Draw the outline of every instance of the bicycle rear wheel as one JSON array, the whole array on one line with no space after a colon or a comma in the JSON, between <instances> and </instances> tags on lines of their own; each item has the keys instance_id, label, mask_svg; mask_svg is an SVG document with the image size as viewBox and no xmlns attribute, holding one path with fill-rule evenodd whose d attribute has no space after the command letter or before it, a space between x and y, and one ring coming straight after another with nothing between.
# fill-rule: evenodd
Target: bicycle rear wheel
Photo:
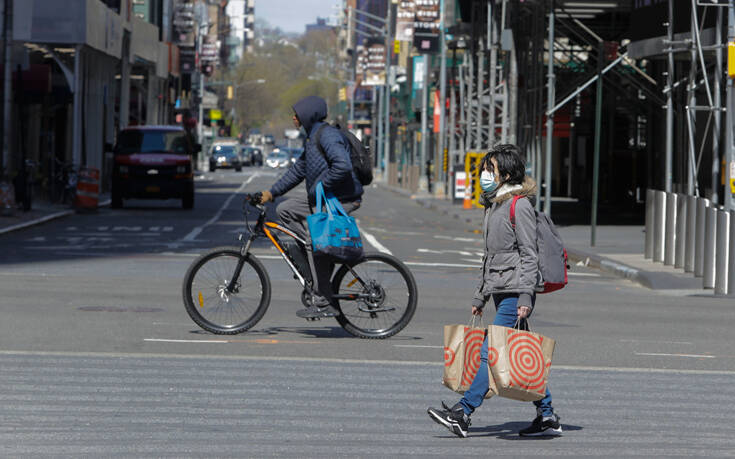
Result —
<instances>
[{"instance_id":1,"label":"bicycle rear wheel","mask_svg":"<svg viewBox=\"0 0 735 459\"><path fill-rule=\"evenodd\" d=\"M271 293L271 284L267 273L261 262L250 253L244 260L242 270L231 293L227 289L241 257L239 248L221 247L213 249L197 258L189 268L185 276L183 286L183 299L187 312L195 323L205 330L218 334L238 334L251 328L261 320L269 305Z\"/></svg>"},{"instance_id":2,"label":"bicycle rear wheel","mask_svg":"<svg viewBox=\"0 0 735 459\"><path fill-rule=\"evenodd\" d=\"M390 337L401 331L411 320L415 312L417 304L417 290L416 283L410 270L398 259L390 255L379 253L367 253L363 258L349 267L345 265L340 266L332 280L333 291L342 314L335 317L341 326L352 335L363 338L382 339Z\"/></svg>"}]
</instances>

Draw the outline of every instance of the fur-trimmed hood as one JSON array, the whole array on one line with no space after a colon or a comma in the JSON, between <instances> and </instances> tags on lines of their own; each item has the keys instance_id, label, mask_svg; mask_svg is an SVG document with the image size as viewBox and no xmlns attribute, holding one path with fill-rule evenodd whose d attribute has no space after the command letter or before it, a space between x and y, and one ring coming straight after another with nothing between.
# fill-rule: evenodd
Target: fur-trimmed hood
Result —
<instances>
[{"instance_id":1,"label":"fur-trimmed hood","mask_svg":"<svg viewBox=\"0 0 735 459\"><path fill-rule=\"evenodd\" d=\"M534 202L537 191L537 184L531 177L525 176L523 183L514 185L504 184L500 186L494 196L490 201L493 203L501 203L515 196L521 196L530 198Z\"/></svg>"}]
</instances>

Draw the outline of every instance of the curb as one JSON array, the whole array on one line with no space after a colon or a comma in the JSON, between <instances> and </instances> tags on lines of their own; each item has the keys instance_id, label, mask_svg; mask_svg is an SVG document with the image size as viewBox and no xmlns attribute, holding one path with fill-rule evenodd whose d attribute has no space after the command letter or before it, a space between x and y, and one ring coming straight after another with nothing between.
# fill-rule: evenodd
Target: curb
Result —
<instances>
[{"instance_id":1,"label":"curb","mask_svg":"<svg viewBox=\"0 0 735 459\"><path fill-rule=\"evenodd\" d=\"M70 209L43 216L33 220L28 221L4 228L0 228L0 235L34 226L53 220L62 218L76 213L76 210ZM104 207L110 205L111 201L109 199L99 203L97 207Z\"/></svg>"}]
</instances>

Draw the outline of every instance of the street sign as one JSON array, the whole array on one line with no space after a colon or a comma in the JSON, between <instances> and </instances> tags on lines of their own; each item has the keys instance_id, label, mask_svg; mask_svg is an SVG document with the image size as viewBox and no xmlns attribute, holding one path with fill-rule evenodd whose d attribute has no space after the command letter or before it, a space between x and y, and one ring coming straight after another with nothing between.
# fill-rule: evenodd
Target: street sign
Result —
<instances>
[{"instance_id":1,"label":"street sign","mask_svg":"<svg viewBox=\"0 0 735 459\"><path fill-rule=\"evenodd\" d=\"M210 120L221 120L222 118L222 111L218 109L210 109Z\"/></svg>"},{"instance_id":2,"label":"street sign","mask_svg":"<svg viewBox=\"0 0 735 459\"><path fill-rule=\"evenodd\" d=\"M441 23L440 4L440 0L418 0L415 6L415 15L413 41L414 46L418 52L423 54L439 52L440 44L440 27Z\"/></svg>"},{"instance_id":3,"label":"street sign","mask_svg":"<svg viewBox=\"0 0 735 459\"><path fill-rule=\"evenodd\" d=\"M384 85L386 81L385 63L386 48L384 44L378 43L374 43L367 48L367 58L365 74L365 79L362 84L366 86Z\"/></svg>"}]
</instances>

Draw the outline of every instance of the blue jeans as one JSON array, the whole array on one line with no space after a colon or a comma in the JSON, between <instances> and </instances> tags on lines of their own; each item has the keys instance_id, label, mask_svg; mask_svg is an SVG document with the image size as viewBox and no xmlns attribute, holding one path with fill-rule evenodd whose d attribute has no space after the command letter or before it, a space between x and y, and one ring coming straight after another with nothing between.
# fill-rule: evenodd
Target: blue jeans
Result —
<instances>
[{"instance_id":1,"label":"blue jeans","mask_svg":"<svg viewBox=\"0 0 735 459\"><path fill-rule=\"evenodd\" d=\"M489 389L489 380L488 371L482 371L487 368L488 350L488 338L486 336L481 349L481 366L468 390L464 394L463 398L459 402L463 407L465 414L469 415L484 402L484 397ZM517 306L518 294L507 294L503 295L492 295L496 306L496 313L493 324L508 327L513 327L517 320ZM533 402L540 412L542 416L551 416L553 413L552 402L552 398L547 385L545 397L543 399ZM535 294L532 300L535 304Z\"/></svg>"}]
</instances>

